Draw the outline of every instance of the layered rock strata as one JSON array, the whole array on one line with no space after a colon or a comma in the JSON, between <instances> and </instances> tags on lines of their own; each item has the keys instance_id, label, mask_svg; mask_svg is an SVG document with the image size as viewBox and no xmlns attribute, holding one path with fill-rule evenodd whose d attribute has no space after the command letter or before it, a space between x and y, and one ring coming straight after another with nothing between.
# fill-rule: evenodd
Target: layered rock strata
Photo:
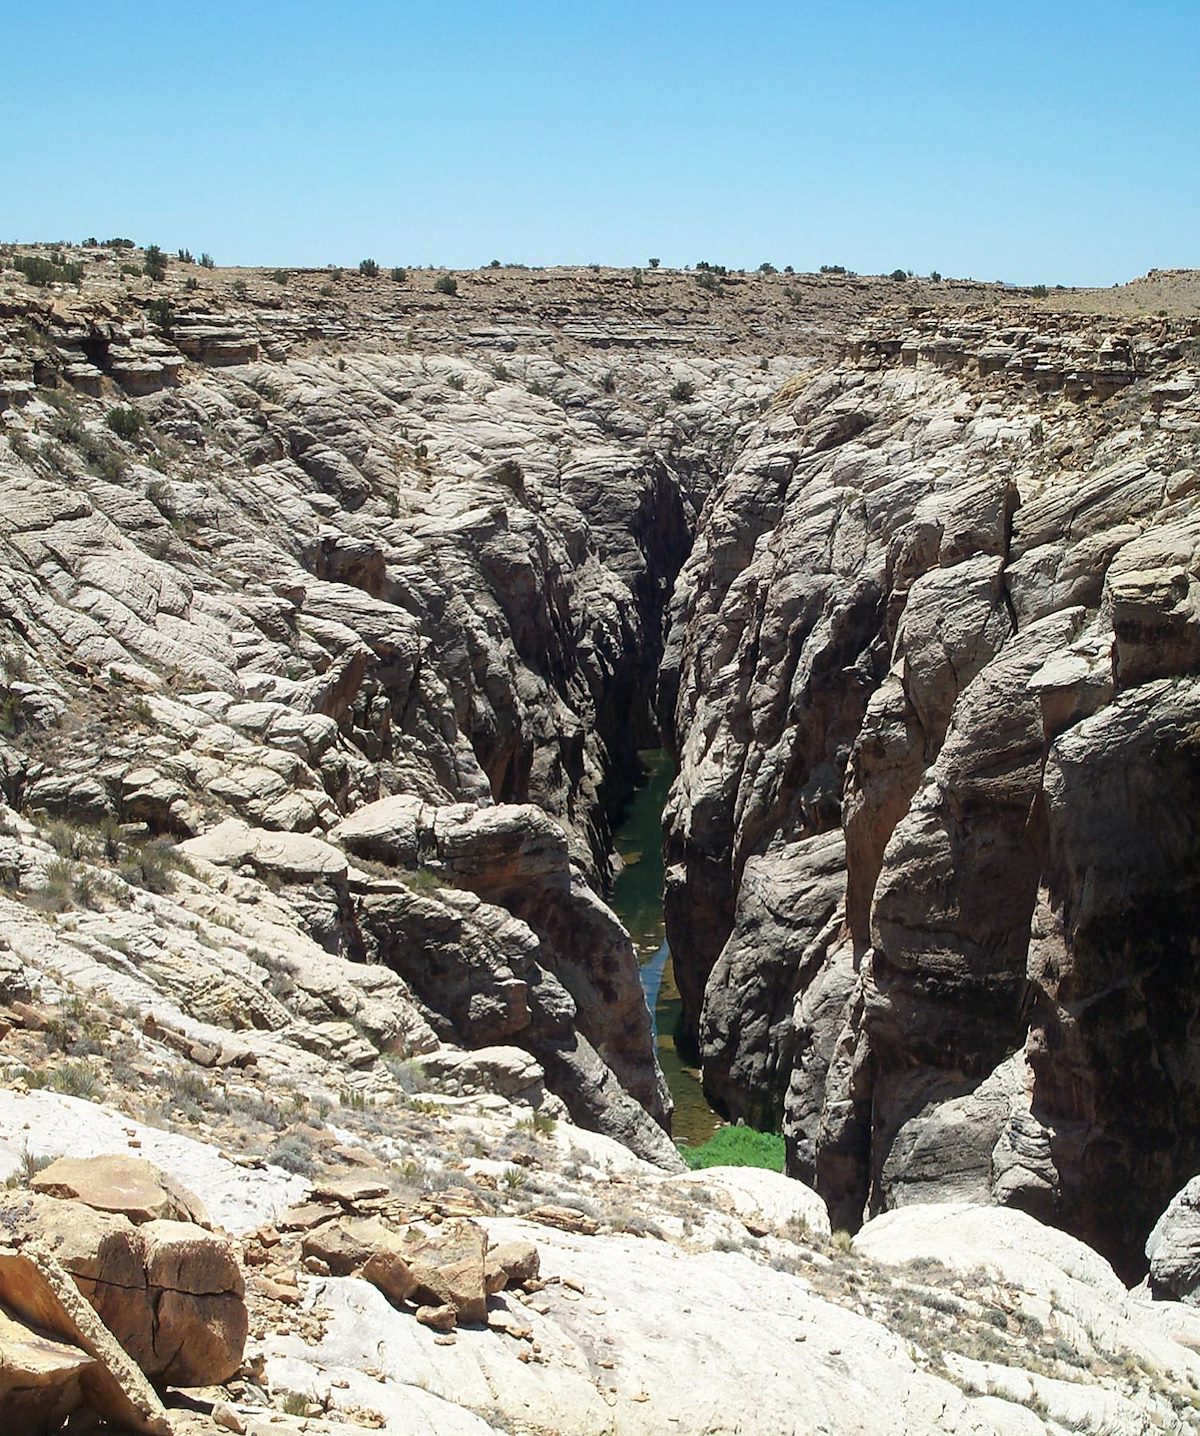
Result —
<instances>
[{"instance_id":1,"label":"layered rock strata","mask_svg":"<svg viewBox=\"0 0 1200 1436\"><path fill-rule=\"evenodd\" d=\"M1132 330L1086 349L1065 320L1057 336L942 324L849 343L842 363L782 391L710 503L677 589L662 697L681 763L667 812L667 923L689 1029L702 1054L707 1089L729 1114L788 1134L790 1171L817 1183L840 1226L912 1201L961 1197L1018 1205L1078 1233L1133 1271L1152 1220L1198 1161L1200 988L1187 960L1197 933L1195 787L1198 558L1194 435L1200 422L1200 382L1170 326Z\"/></svg>"}]
</instances>

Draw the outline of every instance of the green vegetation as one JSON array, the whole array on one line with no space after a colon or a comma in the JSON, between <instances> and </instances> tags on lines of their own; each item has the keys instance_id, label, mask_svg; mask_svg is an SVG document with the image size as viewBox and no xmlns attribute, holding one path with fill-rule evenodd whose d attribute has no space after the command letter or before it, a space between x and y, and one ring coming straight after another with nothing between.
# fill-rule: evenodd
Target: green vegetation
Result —
<instances>
[{"instance_id":1,"label":"green vegetation","mask_svg":"<svg viewBox=\"0 0 1200 1436\"><path fill-rule=\"evenodd\" d=\"M131 407L113 407L106 416L105 422L108 428L120 438L127 440L133 439L143 427L144 419L140 411Z\"/></svg>"},{"instance_id":2,"label":"green vegetation","mask_svg":"<svg viewBox=\"0 0 1200 1436\"><path fill-rule=\"evenodd\" d=\"M211 254L202 251L199 261L200 266L210 270L215 268L215 262Z\"/></svg>"},{"instance_id":3,"label":"green vegetation","mask_svg":"<svg viewBox=\"0 0 1200 1436\"><path fill-rule=\"evenodd\" d=\"M272 272L271 278L277 285L284 286L288 284L290 276L287 270L277 269Z\"/></svg>"},{"instance_id":4,"label":"green vegetation","mask_svg":"<svg viewBox=\"0 0 1200 1436\"><path fill-rule=\"evenodd\" d=\"M447 275L442 275L435 281L434 291L452 297L456 295L458 287L457 281L453 276Z\"/></svg>"},{"instance_id":5,"label":"green vegetation","mask_svg":"<svg viewBox=\"0 0 1200 1436\"><path fill-rule=\"evenodd\" d=\"M379 273L379 265L374 259L368 258L360 261L358 267L359 273L363 276L369 278L375 278Z\"/></svg>"},{"instance_id":6,"label":"green vegetation","mask_svg":"<svg viewBox=\"0 0 1200 1436\"><path fill-rule=\"evenodd\" d=\"M648 260L648 266L652 269L659 269L661 260L657 257L653 257Z\"/></svg>"},{"instance_id":7,"label":"green vegetation","mask_svg":"<svg viewBox=\"0 0 1200 1436\"><path fill-rule=\"evenodd\" d=\"M148 318L166 335L170 335L174 321L174 316L170 301L164 296L151 301L147 309Z\"/></svg>"},{"instance_id":8,"label":"green vegetation","mask_svg":"<svg viewBox=\"0 0 1200 1436\"><path fill-rule=\"evenodd\" d=\"M143 271L147 277L154 281L161 281L166 276L168 260L166 256L158 245L153 244L146 247Z\"/></svg>"},{"instance_id":9,"label":"green vegetation","mask_svg":"<svg viewBox=\"0 0 1200 1436\"><path fill-rule=\"evenodd\" d=\"M41 288L53 283L79 284L83 276L83 264L65 262L59 254L57 260L53 257L48 259L40 256L30 256L16 255L11 261L12 267L21 272L30 283Z\"/></svg>"},{"instance_id":10,"label":"green vegetation","mask_svg":"<svg viewBox=\"0 0 1200 1436\"><path fill-rule=\"evenodd\" d=\"M70 397L51 390L46 392L45 398L57 411L49 425L50 433L54 438L71 446L80 454L91 472L115 483L122 477L123 468L120 454L105 436L91 432L85 425L79 410Z\"/></svg>"},{"instance_id":11,"label":"green vegetation","mask_svg":"<svg viewBox=\"0 0 1200 1436\"><path fill-rule=\"evenodd\" d=\"M397 283L403 283L407 281L408 277L408 271L403 267L398 266L392 268L390 272L390 278Z\"/></svg>"},{"instance_id":12,"label":"green vegetation","mask_svg":"<svg viewBox=\"0 0 1200 1436\"><path fill-rule=\"evenodd\" d=\"M783 1170L785 1154L785 1142L781 1135L756 1131L750 1128L738 1126L727 1126L718 1130L710 1140L695 1148L680 1148L682 1156L692 1171L722 1165L756 1167L778 1172Z\"/></svg>"},{"instance_id":13,"label":"green vegetation","mask_svg":"<svg viewBox=\"0 0 1200 1436\"><path fill-rule=\"evenodd\" d=\"M689 380L679 380L672 386L669 396L672 401L683 403L692 401L695 396L695 384Z\"/></svg>"}]
</instances>

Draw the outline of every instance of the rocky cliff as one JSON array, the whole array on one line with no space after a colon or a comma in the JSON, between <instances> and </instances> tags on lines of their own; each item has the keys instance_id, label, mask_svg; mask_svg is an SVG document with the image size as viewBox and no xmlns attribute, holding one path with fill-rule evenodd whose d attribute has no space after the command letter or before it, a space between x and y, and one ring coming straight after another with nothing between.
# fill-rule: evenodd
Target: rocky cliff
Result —
<instances>
[{"instance_id":1,"label":"rocky cliff","mask_svg":"<svg viewBox=\"0 0 1200 1436\"><path fill-rule=\"evenodd\" d=\"M1194 441L1200 406L1188 283L1165 274L1108 295L1024 295L971 284L769 275L483 270L441 294L432 275L212 271L180 262L154 283L99 247L72 253L81 281L34 287L12 268L0 277L0 1170L19 1189L0 1265L88 1295L115 1250L41 1254L49 1233L114 1226L61 1212L38 1170L48 1158L138 1153L197 1194L229 1239L220 1297L236 1302L238 1373L168 1413L125 1358L167 1386L140 1306L39 1326L27 1287L0 1292L0 1414L14 1369L34 1410L137 1408L147 1429L485 1432L660 1431L667 1411L682 1431L1038 1432L1076 1425L1184 1431L1200 1397L1194 1314L1172 1298L1195 1291L1188 1187L1152 1237L1150 1288L1130 1294L1091 1245L1136 1276L1153 1222L1196 1171L1194 689L1200 677ZM791 1174L682 1175L630 938L607 905L613 822L656 713L680 766L665 819L666 914L687 1029L723 1111L786 1132ZM116 1222L145 1292L192 1290L168 1260ZM542 1254L506 1298L491 1252L533 1241ZM412 1277L406 1242L438 1247L458 1286Z\"/></svg>"},{"instance_id":2,"label":"rocky cliff","mask_svg":"<svg viewBox=\"0 0 1200 1436\"><path fill-rule=\"evenodd\" d=\"M1200 402L1192 324L1153 319L1121 327L1081 317L1040 326L940 320L884 324L846 341L842 361L780 391L711 500L677 589L664 689L681 768L667 814L668 926L688 1018L710 1092L729 1114L786 1131L792 1172L815 1183L841 1223L929 1197L1003 1201L1067 1226L1133 1270L1153 1218L1199 1161L1196 1032L1200 993L1189 956L1195 944L1198 557L1195 440Z\"/></svg>"}]
</instances>

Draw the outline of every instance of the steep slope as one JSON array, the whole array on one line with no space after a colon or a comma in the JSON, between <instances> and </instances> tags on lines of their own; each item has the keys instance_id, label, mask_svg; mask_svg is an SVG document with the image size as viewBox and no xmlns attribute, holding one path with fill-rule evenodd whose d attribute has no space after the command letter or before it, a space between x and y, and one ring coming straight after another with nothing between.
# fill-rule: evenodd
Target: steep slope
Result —
<instances>
[{"instance_id":1,"label":"steep slope","mask_svg":"<svg viewBox=\"0 0 1200 1436\"><path fill-rule=\"evenodd\" d=\"M1196 425L1200 402L1188 326L1148 320L1113 335L1098 323L1066 318L1038 329L930 320L912 330L888 324L848 345L843 362L781 392L712 502L678 586L665 685L682 768L667 811L668 932L708 1088L729 1113L788 1133L791 1171L817 1184L839 1223L929 1197L1006 1201L1064 1225L1135 1271L1152 1220L1199 1161L1195 1028L1200 992L1184 954L1195 944L1197 673Z\"/></svg>"}]
</instances>

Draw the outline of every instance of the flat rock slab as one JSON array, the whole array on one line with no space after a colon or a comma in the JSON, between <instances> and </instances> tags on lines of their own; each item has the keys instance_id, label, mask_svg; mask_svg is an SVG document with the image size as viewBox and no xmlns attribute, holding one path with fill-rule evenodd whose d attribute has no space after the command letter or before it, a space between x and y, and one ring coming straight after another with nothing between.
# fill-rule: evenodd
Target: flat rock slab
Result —
<instances>
[{"instance_id":1,"label":"flat rock slab","mask_svg":"<svg viewBox=\"0 0 1200 1436\"><path fill-rule=\"evenodd\" d=\"M312 1195L317 1201L336 1202L350 1206L377 1198L387 1196L390 1190L386 1182L364 1175L353 1174L318 1180L314 1185Z\"/></svg>"},{"instance_id":2,"label":"flat rock slab","mask_svg":"<svg viewBox=\"0 0 1200 1436\"><path fill-rule=\"evenodd\" d=\"M189 1222L199 1226L211 1226L211 1220L200 1199L145 1159L122 1154L107 1154L89 1157L61 1157L34 1176L30 1184L34 1191L50 1196L77 1200L94 1209L123 1215L135 1224L164 1220Z\"/></svg>"},{"instance_id":3,"label":"flat rock slab","mask_svg":"<svg viewBox=\"0 0 1200 1436\"><path fill-rule=\"evenodd\" d=\"M25 1150L36 1156L90 1156L116 1153L136 1143L136 1151L173 1179L202 1197L214 1224L236 1234L252 1231L282 1210L301 1201L309 1189L306 1180L275 1167L245 1168L231 1161L214 1148L181 1135L150 1127L91 1102L43 1090L23 1094L0 1089L0 1182L20 1169Z\"/></svg>"}]
</instances>

